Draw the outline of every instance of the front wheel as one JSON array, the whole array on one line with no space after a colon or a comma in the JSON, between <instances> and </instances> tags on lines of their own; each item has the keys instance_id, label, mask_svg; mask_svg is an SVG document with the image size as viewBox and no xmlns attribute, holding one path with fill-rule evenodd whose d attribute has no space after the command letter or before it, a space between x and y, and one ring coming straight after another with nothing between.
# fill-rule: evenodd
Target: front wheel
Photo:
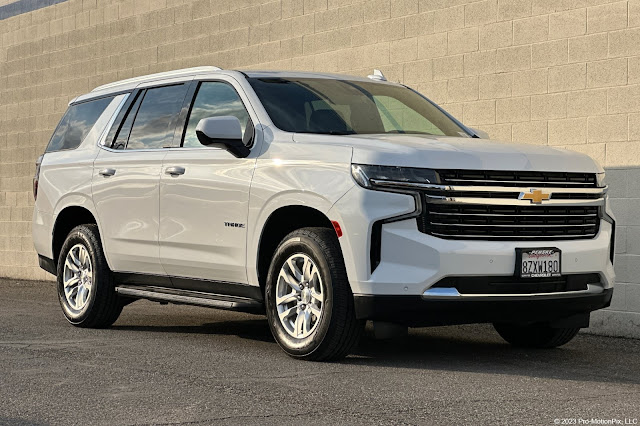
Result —
<instances>
[{"instance_id":1,"label":"front wheel","mask_svg":"<svg viewBox=\"0 0 640 426\"><path fill-rule=\"evenodd\" d=\"M554 328L545 324L520 325L510 324L494 324L494 327L500 336L509 343L514 346L536 348L553 348L561 346L569 342L576 336L580 329L578 328Z\"/></svg>"},{"instance_id":2,"label":"front wheel","mask_svg":"<svg viewBox=\"0 0 640 426\"><path fill-rule=\"evenodd\" d=\"M364 328L364 321L356 320L353 296L347 278L344 263L337 238L333 230L324 228L304 228L292 232L284 238L274 254L269 271L265 290L266 308L269 325L276 340L283 350L292 357L318 361L328 361L343 358L356 346Z\"/></svg>"}]
</instances>

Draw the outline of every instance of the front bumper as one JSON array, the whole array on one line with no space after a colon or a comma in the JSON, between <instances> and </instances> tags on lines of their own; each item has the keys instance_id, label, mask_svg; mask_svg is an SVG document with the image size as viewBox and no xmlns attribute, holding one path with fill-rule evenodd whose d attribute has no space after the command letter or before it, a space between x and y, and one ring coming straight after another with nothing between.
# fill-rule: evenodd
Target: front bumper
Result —
<instances>
[{"instance_id":1,"label":"front bumper","mask_svg":"<svg viewBox=\"0 0 640 426\"><path fill-rule=\"evenodd\" d=\"M555 323L559 326L571 326L584 327L588 326L588 316L589 312L609 306L611 301L613 288L603 289L598 292L577 294L521 295L507 296L471 297L447 298L443 300L416 296L373 295L355 295L354 299L357 318L370 320L390 322L415 327L475 323L491 323L502 322L528 324L538 322ZM570 323L565 321L575 321Z\"/></svg>"},{"instance_id":2,"label":"front bumper","mask_svg":"<svg viewBox=\"0 0 640 426\"><path fill-rule=\"evenodd\" d=\"M516 248L556 247L561 250L562 275L595 273L599 275L602 289L613 288L615 276L610 256L613 230L612 224L605 220L601 221L598 234L592 239L545 241L511 241L453 240L440 238L418 231L416 218L382 224L380 241L381 251L379 264L373 269L369 255L372 239L372 224L382 219L394 217L413 212L415 208L415 200L409 195L367 190L356 186L337 202L329 213L330 219L341 223L344 234L340 241L351 289L355 296L404 296L421 300L423 293L445 277L459 277L514 276L516 260Z\"/></svg>"}]
</instances>

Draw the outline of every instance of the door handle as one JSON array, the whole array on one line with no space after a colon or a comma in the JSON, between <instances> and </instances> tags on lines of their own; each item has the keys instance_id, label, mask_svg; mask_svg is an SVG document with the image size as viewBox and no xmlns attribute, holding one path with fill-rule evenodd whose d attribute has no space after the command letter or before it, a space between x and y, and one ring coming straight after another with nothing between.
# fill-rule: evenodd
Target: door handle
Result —
<instances>
[{"instance_id":1,"label":"door handle","mask_svg":"<svg viewBox=\"0 0 640 426\"><path fill-rule=\"evenodd\" d=\"M111 168L107 168L99 171L99 174L105 177L109 177L115 175L116 171L115 169Z\"/></svg>"},{"instance_id":2,"label":"door handle","mask_svg":"<svg viewBox=\"0 0 640 426\"><path fill-rule=\"evenodd\" d=\"M166 168L165 173L170 175L173 176L183 175L185 173L185 169L184 167L176 166L172 166L174 167L170 167Z\"/></svg>"}]
</instances>

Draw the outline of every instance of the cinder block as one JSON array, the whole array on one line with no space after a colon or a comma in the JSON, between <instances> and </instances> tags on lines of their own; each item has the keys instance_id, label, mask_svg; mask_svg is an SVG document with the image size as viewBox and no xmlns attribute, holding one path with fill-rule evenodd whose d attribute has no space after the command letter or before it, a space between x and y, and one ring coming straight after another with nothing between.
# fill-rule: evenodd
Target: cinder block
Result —
<instances>
[{"instance_id":1,"label":"cinder block","mask_svg":"<svg viewBox=\"0 0 640 426\"><path fill-rule=\"evenodd\" d=\"M465 26L470 27L485 25L496 22L497 18L498 4L498 0L487 0L464 5Z\"/></svg>"},{"instance_id":2,"label":"cinder block","mask_svg":"<svg viewBox=\"0 0 640 426\"><path fill-rule=\"evenodd\" d=\"M513 79L512 74L503 73L501 74L492 74L479 76L479 95L480 99L492 99L503 98L512 96Z\"/></svg>"},{"instance_id":3,"label":"cinder block","mask_svg":"<svg viewBox=\"0 0 640 426\"><path fill-rule=\"evenodd\" d=\"M567 117L584 117L594 115L601 115L607 113L607 89L594 89L592 90L585 90L568 93L567 104Z\"/></svg>"},{"instance_id":4,"label":"cinder block","mask_svg":"<svg viewBox=\"0 0 640 426\"><path fill-rule=\"evenodd\" d=\"M627 67L628 80L627 81L628 84L635 84L640 83L640 57L636 56L637 57L632 57L628 58Z\"/></svg>"},{"instance_id":5,"label":"cinder block","mask_svg":"<svg viewBox=\"0 0 640 426\"><path fill-rule=\"evenodd\" d=\"M582 144L586 142L587 128L587 122L586 118L570 118L568 119L550 120L548 124L548 141L549 145L563 145Z\"/></svg>"},{"instance_id":6,"label":"cinder block","mask_svg":"<svg viewBox=\"0 0 640 426\"><path fill-rule=\"evenodd\" d=\"M629 226L624 228L626 231L626 244L625 248L627 254L640 255L640 226ZM634 282L638 281L636 277ZM618 244L616 241L616 247ZM638 193L636 196L640 195Z\"/></svg>"},{"instance_id":7,"label":"cinder block","mask_svg":"<svg viewBox=\"0 0 640 426\"><path fill-rule=\"evenodd\" d=\"M420 36L433 33L434 31L434 12L426 12L424 13L410 15L405 17L405 37L411 37Z\"/></svg>"},{"instance_id":8,"label":"cinder block","mask_svg":"<svg viewBox=\"0 0 640 426\"><path fill-rule=\"evenodd\" d=\"M568 63L568 40L559 40L553 41L531 45L531 68L547 67L560 65Z\"/></svg>"},{"instance_id":9,"label":"cinder block","mask_svg":"<svg viewBox=\"0 0 640 426\"><path fill-rule=\"evenodd\" d=\"M309 14L325 10L328 8L328 4L327 0L304 0L304 4L303 8L304 14Z\"/></svg>"},{"instance_id":10,"label":"cinder block","mask_svg":"<svg viewBox=\"0 0 640 426\"><path fill-rule=\"evenodd\" d=\"M511 123L527 121L531 119L531 97L521 97L519 98L508 98L496 100L496 123Z\"/></svg>"},{"instance_id":11,"label":"cinder block","mask_svg":"<svg viewBox=\"0 0 640 426\"><path fill-rule=\"evenodd\" d=\"M369 0L363 4L364 10L364 22L378 21L391 18L391 4L390 0Z\"/></svg>"},{"instance_id":12,"label":"cinder block","mask_svg":"<svg viewBox=\"0 0 640 426\"><path fill-rule=\"evenodd\" d=\"M479 49L482 50L494 49L511 46L513 43L513 26L512 21L506 21L479 27Z\"/></svg>"},{"instance_id":13,"label":"cinder block","mask_svg":"<svg viewBox=\"0 0 640 426\"><path fill-rule=\"evenodd\" d=\"M632 29L628 29L617 31L613 31L608 34L609 40L609 57L618 57L640 55L640 28L634 28Z\"/></svg>"},{"instance_id":14,"label":"cinder block","mask_svg":"<svg viewBox=\"0 0 640 426\"><path fill-rule=\"evenodd\" d=\"M586 75L587 73L586 64L579 63L555 67L549 69L549 79L548 84L550 93L583 89L586 87Z\"/></svg>"},{"instance_id":15,"label":"cinder block","mask_svg":"<svg viewBox=\"0 0 640 426\"><path fill-rule=\"evenodd\" d=\"M605 166L610 167L634 167L640 164L640 142L635 141L633 142L611 142L607 144L607 148ZM640 216L636 214L640 205L638 199L634 199L636 201L635 212L637 220L634 222L621 223L623 224L634 225L640 225Z\"/></svg>"},{"instance_id":16,"label":"cinder block","mask_svg":"<svg viewBox=\"0 0 640 426\"><path fill-rule=\"evenodd\" d=\"M615 3L599 5L587 8L587 32L592 33L603 32L625 28L628 20L627 11L628 1L621 1Z\"/></svg>"},{"instance_id":17,"label":"cinder block","mask_svg":"<svg viewBox=\"0 0 640 426\"><path fill-rule=\"evenodd\" d=\"M417 59L418 53L418 41L417 37L412 37L414 38L410 38L392 41L390 45L390 59L391 63L404 62L413 61Z\"/></svg>"},{"instance_id":18,"label":"cinder block","mask_svg":"<svg viewBox=\"0 0 640 426\"><path fill-rule=\"evenodd\" d=\"M513 96L521 96L547 93L548 89L548 73L547 69L535 69L531 70L527 70L515 72L513 74Z\"/></svg>"},{"instance_id":19,"label":"cinder block","mask_svg":"<svg viewBox=\"0 0 640 426\"><path fill-rule=\"evenodd\" d=\"M464 76L492 74L496 72L496 57L497 55L495 50L472 52L464 55Z\"/></svg>"},{"instance_id":20,"label":"cinder block","mask_svg":"<svg viewBox=\"0 0 640 426\"><path fill-rule=\"evenodd\" d=\"M409 84L419 83L432 80L432 62L429 58L425 60L422 60L413 62L409 62L404 64L404 83Z\"/></svg>"},{"instance_id":21,"label":"cinder block","mask_svg":"<svg viewBox=\"0 0 640 426\"><path fill-rule=\"evenodd\" d=\"M474 76L473 77L469 77L457 79L450 79L448 82L448 102L456 102L473 101L478 100L478 77Z\"/></svg>"},{"instance_id":22,"label":"cinder block","mask_svg":"<svg viewBox=\"0 0 640 426\"><path fill-rule=\"evenodd\" d=\"M549 15L549 39L558 39L582 35L586 33L586 16L587 18L586 8L582 8Z\"/></svg>"},{"instance_id":23,"label":"cinder block","mask_svg":"<svg viewBox=\"0 0 640 426\"><path fill-rule=\"evenodd\" d=\"M434 31L439 32L448 31L465 27L464 26L464 6L460 5L443 9L438 9L434 11Z\"/></svg>"},{"instance_id":24,"label":"cinder block","mask_svg":"<svg viewBox=\"0 0 640 426\"><path fill-rule=\"evenodd\" d=\"M619 113L636 112L640 111L640 85L629 85L622 87L615 87L608 89L608 113Z\"/></svg>"},{"instance_id":25,"label":"cinder block","mask_svg":"<svg viewBox=\"0 0 640 426\"><path fill-rule=\"evenodd\" d=\"M512 138L514 142L523 143L542 145L547 145L548 139L548 130L547 121L529 121L531 122L514 123L512 127Z\"/></svg>"},{"instance_id":26,"label":"cinder block","mask_svg":"<svg viewBox=\"0 0 640 426\"><path fill-rule=\"evenodd\" d=\"M496 113L495 100L482 100L484 101L469 102L463 103L463 112L462 117L465 124L472 125L495 124Z\"/></svg>"},{"instance_id":27,"label":"cinder block","mask_svg":"<svg viewBox=\"0 0 640 426\"><path fill-rule=\"evenodd\" d=\"M426 35L418 38L418 58L434 58L444 56L447 54L447 33L439 33L437 34Z\"/></svg>"},{"instance_id":28,"label":"cinder block","mask_svg":"<svg viewBox=\"0 0 640 426\"><path fill-rule=\"evenodd\" d=\"M608 35L605 33L601 33L571 38L568 41L569 45L568 46L569 62L583 62L603 59L607 58L608 52Z\"/></svg>"},{"instance_id":29,"label":"cinder block","mask_svg":"<svg viewBox=\"0 0 640 426\"><path fill-rule=\"evenodd\" d=\"M588 142L599 142L622 141L627 141L628 133L628 116L625 114L620 114L616 115L592 116L588 118Z\"/></svg>"},{"instance_id":30,"label":"cinder block","mask_svg":"<svg viewBox=\"0 0 640 426\"><path fill-rule=\"evenodd\" d=\"M453 55L463 53L473 52L478 50L478 28L464 28L466 29L455 30L448 32L448 54Z\"/></svg>"},{"instance_id":31,"label":"cinder block","mask_svg":"<svg viewBox=\"0 0 640 426\"><path fill-rule=\"evenodd\" d=\"M398 17L417 14L419 11L418 0L395 0L391 2L391 17Z\"/></svg>"},{"instance_id":32,"label":"cinder block","mask_svg":"<svg viewBox=\"0 0 640 426\"><path fill-rule=\"evenodd\" d=\"M530 44L545 41L548 39L549 31L549 20L547 15L542 15L513 21L513 39L514 45Z\"/></svg>"},{"instance_id":33,"label":"cinder block","mask_svg":"<svg viewBox=\"0 0 640 426\"><path fill-rule=\"evenodd\" d=\"M502 21L505 20L511 20L526 17L531 15L532 4L531 0L498 0L498 20Z\"/></svg>"},{"instance_id":34,"label":"cinder block","mask_svg":"<svg viewBox=\"0 0 640 426\"><path fill-rule=\"evenodd\" d=\"M513 47L502 48L497 50L496 67L497 72L504 72L513 71L531 68L531 63L532 53L531 46L519 46Z\"/></svg>"},{"instance_id":35,"label":"cinder block","mask_svg":"<svg viewBox=\"0 0 640 426\"><path fill-rule=\"evenodd\" d=\"M463 55L459 55L455 56L450 56L433 59L433 80L445 80L462 77L464 73L463 69Z\"/></svg>"},{"instance_id":36,"label":"cinder block","mask_svg":"<svg viewBox=\"0 0 640 426\"><path fill-rule=\"evenodd\" d=\"M619 58L615 59L592 62L587 63L587 87L593 87L618 86L626 85L627 81L627 58Z\"/></svg>"}]
</instances>

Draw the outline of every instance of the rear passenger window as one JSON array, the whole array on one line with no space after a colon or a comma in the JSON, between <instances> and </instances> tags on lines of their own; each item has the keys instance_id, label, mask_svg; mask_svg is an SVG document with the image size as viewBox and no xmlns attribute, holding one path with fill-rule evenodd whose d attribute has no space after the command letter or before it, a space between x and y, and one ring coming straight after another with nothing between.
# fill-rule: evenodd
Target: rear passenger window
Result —
<instances>
[{"instance_id":1,"label":"rear passenger window","mask_svg":"<svg viewBox=\"0 0 640 426\"><path fill-rule=\"evenodd\" d=\"M175 127L175 120L184 100L187 88L183 83L179 85L167 86L147 90L136 113L133 107L129 115L135 114L126 149L156 149L171 146ZM122 132L130 117L127 117L123 126Z\"/></svg>"},{"instance_id":2,"label":"rear passenger window","mask_svg":"<svg viewBox=\"0 0 640 426\"><path fill-rule=\"evenodd\" d=\"M114 97L107 97L76 104L70 106L58 125L45 151L50 152L77 148L82 142L111 101Z\"/></svg>"}]
</instances>

